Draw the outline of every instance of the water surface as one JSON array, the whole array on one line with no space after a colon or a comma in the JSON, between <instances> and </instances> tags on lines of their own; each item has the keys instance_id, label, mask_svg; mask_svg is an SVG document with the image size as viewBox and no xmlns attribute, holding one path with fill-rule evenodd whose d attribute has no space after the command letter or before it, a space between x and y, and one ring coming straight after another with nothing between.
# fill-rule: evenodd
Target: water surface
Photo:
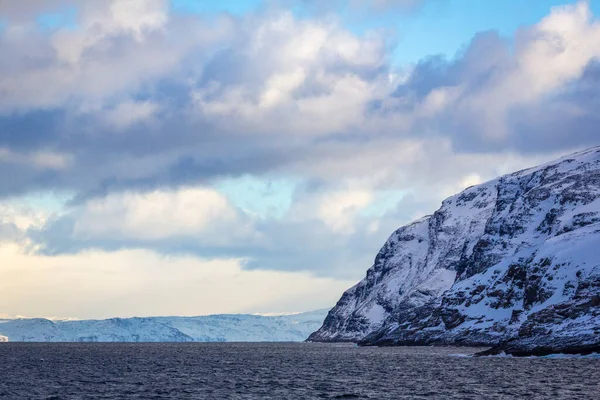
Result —
<instances>
[{"instance_id":1,"label":"water surface","mask_svg":"<svg viewBox=\"0 0 600 400\"><path fill-rule=\"evenodd\" d=\"M549 358L474 358L457 356L475 351L475 349L418 347L387 348L360 348L352 345L304 343L284 344L236 343L82 344L1 343L0 348L0 398L5 399L326 399L510 399L518 398L539 399L599 399L600 359L580 358L555 359Z\"/></svg>"}]
</instances>

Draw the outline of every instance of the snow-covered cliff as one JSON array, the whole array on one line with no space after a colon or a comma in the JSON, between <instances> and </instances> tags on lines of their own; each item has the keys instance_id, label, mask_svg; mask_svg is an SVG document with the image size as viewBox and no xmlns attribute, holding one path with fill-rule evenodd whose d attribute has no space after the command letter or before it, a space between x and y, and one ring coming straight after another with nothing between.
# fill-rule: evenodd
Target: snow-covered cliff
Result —
<instances>
[{"instance_id":1,"label":"snow-covered cliff","mask_svg":"<svg viewBox=\"0 0 600 400\"><path fill-rule=\"evenodd\" d=\"M326 314L325 309L306 313L278 316L264 316L239 314L186 317L115 318L104 320L81 320L53 321L46 319L18 319L0 320L0 335L7 337L10 342L185 342L293 342L305 340L309 334L321 325Z\"/></svg>"},{"instance_id":2,"label":"snow-covered cliff","mask_svg":"<svg viewBox=\"0 0 600 400\"><path fill-rule=\"evenodd\" d=\"M468 189L444 201L438 211L394 232L377 256L365 279L346 292L328 315L322 327L309 337L314 341L361 341L366 344L428 344L437 343L501 345L516 352L545 347L549 350L564 351L580 346L590 348L600 345L600 146L537 167L510 174Z\"/></svg>"}]
</instances>

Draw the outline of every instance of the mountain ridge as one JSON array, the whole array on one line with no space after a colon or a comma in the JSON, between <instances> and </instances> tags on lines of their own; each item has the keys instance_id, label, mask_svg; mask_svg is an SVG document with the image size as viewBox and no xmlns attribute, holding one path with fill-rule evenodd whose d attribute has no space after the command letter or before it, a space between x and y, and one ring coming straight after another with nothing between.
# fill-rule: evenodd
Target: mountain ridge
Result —
<instances>
[{"instance_id":1,"label":"mountain ridge","mask_svg":"<svg viewBox=\"0 0 600 400\"><path fill-rule=\"evenodd\" d=\"M367 345L436 344L503 346L515 353L533 351L539 347L559 351L599 345L600 329L600 255L595 249L600 248L600 145L538 166L511 173L469 188L445 200L437 211L395 231L381 249L363 280L345 292L325 320L323 326L308 338L312 341L352 341Z\"/></svg>"},{"instance_id":2,"label":"mountain ridge","mask_svg":"<svg viewBox=\"0 0 600 400\"><path fill-rule=\"evenodd\" d=\"M289 342L305 340L309 334L321 325L327 310L317 310L308 312L277 316L265 316L249 314L220 314L191 317L138 317L83 320L54 320L39 318L0 319L0 338L5 337L11 342L228 342L232 341L241 342L245 341L260 342Z\"/></svg>"}]
</instances>

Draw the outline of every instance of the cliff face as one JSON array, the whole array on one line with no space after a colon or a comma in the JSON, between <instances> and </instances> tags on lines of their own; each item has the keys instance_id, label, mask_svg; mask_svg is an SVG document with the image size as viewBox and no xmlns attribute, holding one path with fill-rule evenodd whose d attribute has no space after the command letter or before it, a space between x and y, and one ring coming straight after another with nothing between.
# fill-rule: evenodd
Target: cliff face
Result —
<instances>
[{"instance_id":1,"label":"cliff face","mask_svg":"<svg viewBox=\"0 0 600 400\"><path fill-rule=\"evenodd\" d=\"M468 189L444 201L441 208L433 214L394 232L377 256L365 279L346 292L328 315L322 327L308 338L314 341L355 341L367 344L476 344L512 346L514 351L552 346L557 350L579 346L589 347L600 344L600 148L593 148L538 167L514 173Z\"/></svg>"}]
</instances>

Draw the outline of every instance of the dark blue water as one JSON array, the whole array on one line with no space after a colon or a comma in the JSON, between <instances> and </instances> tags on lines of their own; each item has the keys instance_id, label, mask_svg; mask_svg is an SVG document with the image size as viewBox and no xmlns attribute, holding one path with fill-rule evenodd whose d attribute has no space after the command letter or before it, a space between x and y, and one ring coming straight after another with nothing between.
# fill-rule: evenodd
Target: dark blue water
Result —
<instances>
[{"instance_id":1,"label":"dark blue water","mask_svg":"<svg viewBox=\"0 0 600 400\"><path fill-rule=\"evenodd\" d=\"M359 348L351 345L301 344L216 344L29 344L8 343L0 345L0 399L299 399L550 399L600 399L600 359L486 358L457 357L455 353L468 353L469 349L445 348Z\"/></svg>"}]
</instances>

